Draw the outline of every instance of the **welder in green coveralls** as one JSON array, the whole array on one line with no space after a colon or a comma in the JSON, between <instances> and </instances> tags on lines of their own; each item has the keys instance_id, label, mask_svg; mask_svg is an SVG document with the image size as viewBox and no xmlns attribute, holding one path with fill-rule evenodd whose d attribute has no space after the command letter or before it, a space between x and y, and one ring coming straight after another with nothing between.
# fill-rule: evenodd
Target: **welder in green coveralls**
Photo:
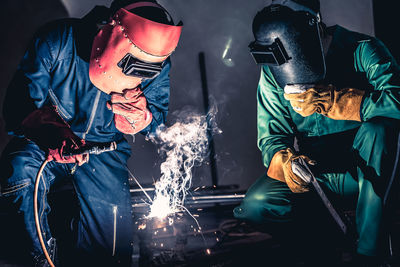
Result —
<instances>
[{"instance_id":1,"label":"welder in green coveralls","mask_svg":"<svg viewBox=\"0 0 400 267\"><path fill-rule=\"evenodd\" d=\"M273 0L271 5L258 12L253 21L253 32L256 40L250 45L252 54L257 63L262 64L261 75L257 91L258 107L258 144L267 172L250 187L241 205L234 209L234 217L257 223L292 221L297 197L310 190L310 186L292 171L291 162L301 156L310 165L317 179L329 194L345 198L354 198L356 205L356 229L358 234L357 253L360 258L377 259L380 254L386 212L391 190L396 181L395 170L399 155L400 101L400 70L394 59L382 42L373 37L350 31L340 26L327 27L320 21L319 0Z\"/></svg>"}]
</instances>

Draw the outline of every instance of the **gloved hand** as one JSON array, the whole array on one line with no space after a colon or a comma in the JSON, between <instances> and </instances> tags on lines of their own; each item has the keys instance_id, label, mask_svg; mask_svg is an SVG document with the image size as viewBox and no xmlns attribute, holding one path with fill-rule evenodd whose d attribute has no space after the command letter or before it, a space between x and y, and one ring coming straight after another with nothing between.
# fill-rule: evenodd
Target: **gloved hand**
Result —
<instances>
[{"instance_id":1,"label":"gloved hand","mask_svg":"<svg viewBox=\"0 0 400 267\"><path fill-rule=\"evenodd\" d=\"M299 158L303 158L305 162L311 165L315 165L317 163L304 155L296 155L294 151L290 148L286 148L288 149L278 151L274 156L270 163L268 170L267 175L272 178L286 183L292 192L297 193L301 193L309 191L308 183L306 182L294 173L292 167L292 162Z\"/></svg>"},{"instance_id":2,"label":"gloved hand","mask_svg":"<svg viewBox=\"0 0 400 267\"><path fill-rule=\"evenodd\" d=\"M304 117L310 116L316 112L335 120L348 120L361 121L360 114L361 103L365 92L361 90L350 88L337 89L334 85L315 85L314 87L309 89L302 93L285 93L284 95L285 99L289 101L295 111ZM285 88L285 92L295 91L296 85L287 85Z\"/></svg>"},{"instance_id":3,"label":"gloved hand","mask_svg":"<svg viewBox=\"0 0 400 267\"><path fill-rule=\"evenodd\" d=\"M48 152L47 159L50 160L54 160L60 163L77 163L81 165L89 161L89 154L82 154L71 156L64 156L62 155L72 153L84 145L86 143L73 133L69 126L58 114L55 107L49 106L45 106L36 110L28 115L23 121L21 125L22 131L25 137L33 141L43 150Z\"/></svg>"},{"instance_id":4,"label":"gloved hand","mask_svg":"<svg viewBox=\"0 0 400 267\"><path fill-rule=\"evenodd\" d=\"M114 121L117 129L123 133L132 135L138 133L149 125L152 120L152 114L147 108L147 101L139 87L132 89L125 89L122 94L116 93L111 93L111 103L107 103L107 107L115 113L114 117Z\"/></svg>"}]
</instances>

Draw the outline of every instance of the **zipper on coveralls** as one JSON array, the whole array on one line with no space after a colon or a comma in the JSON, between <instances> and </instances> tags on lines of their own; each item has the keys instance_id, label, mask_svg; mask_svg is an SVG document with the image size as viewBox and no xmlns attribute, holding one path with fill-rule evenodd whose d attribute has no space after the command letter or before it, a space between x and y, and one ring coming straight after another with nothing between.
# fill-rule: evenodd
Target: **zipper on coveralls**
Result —
<instances>
[{"instance_id":1,"label":"zipper on coveralls","mask_svg":"<svg viewBox=\"0 0 400 267\"><path fill-rule=\"evenodd\" d=\"M83 133L82 139L85 139L93 123L95 115L98 105L100 97L101 91L99 90L96 95L93 106L91 112L89 121L87 129L84 134Z\"/></svg>"},{"instance_id":2,"label":"zipper on coveralls","mask_svg":"<svg viewBox=\"0 0 400 267\"><path fill-rule=\"evenodd\" d=\"M113 245L112 256L115 256L116 246L116 233L117 215L117 211L118 207L116 205L114 206L113 207L114 222L113 235Z\"/></svg>"}]
</instances>

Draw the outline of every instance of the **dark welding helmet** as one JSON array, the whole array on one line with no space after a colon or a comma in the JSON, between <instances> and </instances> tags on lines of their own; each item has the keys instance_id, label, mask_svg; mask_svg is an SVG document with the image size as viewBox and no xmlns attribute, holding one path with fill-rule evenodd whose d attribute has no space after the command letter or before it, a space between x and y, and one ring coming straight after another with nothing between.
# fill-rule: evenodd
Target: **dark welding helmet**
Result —
<instances>
[{"instance_id":1,"label":"dark welding helmet","mask_svg":"<svg viewBox=\"0 0 400 267\"><path fill-rule=\"evenodd\" d=\"M322 46L320 31L320 14L307 7L289 0L274 0L272 5L266 7L257 13L253 21L253 32L255 39L249 46L252 55L257 64L268 65L275 79L280 87L283 88L288 84L314 84L324 78L326 73L324 54Z\"/></svg>"}]
</instances>

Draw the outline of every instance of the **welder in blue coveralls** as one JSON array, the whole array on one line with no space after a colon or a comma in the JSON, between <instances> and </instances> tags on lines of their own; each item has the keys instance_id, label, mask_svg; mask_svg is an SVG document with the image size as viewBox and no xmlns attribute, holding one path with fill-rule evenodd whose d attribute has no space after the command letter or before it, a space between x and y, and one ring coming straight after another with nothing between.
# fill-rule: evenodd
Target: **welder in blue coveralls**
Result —
<instances>
[{"instance_id":1,"label":"welder in blue coveralls","mask_svg":"<svg viewBox=\"0 0 400 267\"><path fill-rule=\"evenodd\" d=\"M250 187L242 204L234 209L235 217L258 223L287 222L292 220L296 211L296 199L310 189L309 185L292 171L292 162L300 157L310 164L317 179L328 191L342 199L354 197L356 204L356 225L358 237L356 261L373 264L382 254L387 207L391 188L399 177L394 177L393 172L398 156L398 142L400 122L400 72L397 63L382 42L373 37L350 31L340 26L326 27L321 21L319 0L274 0L271 5L258 12L253 21L254 42L249 46L256 62L263 65L257 93L258 105L258 143L267 172ZM307 231L299 225L287 223L286 231L298 232ZM305 244L303 249L313 254ZM298 147L293 143L296 138Z\"/></svg>"},{"instance_id":2,"label":"welder in blue coveralls","mask_svg":"<svg viewBox=\"0 0 400 267\"><path fill-rule=\"evenodd\" d=\"M51 186L58 180L66 178L72 180L80 205L80 214L76 247L82 258L73 265L98 266L129 265L131 261L133 231L128 174L125 165L130 155L130 148L123 134L133 135L139 132L143 134L154 132L157 126L165 122L168 109L170 89L169 74L171 64L169 57L176 47L182 30L181 24L175 25L169 13L155 1L114 0L110 8L98 7L82 19L66 19L50 23L38 31L27 50L8 89L3 110L7 130L14 137L4 150L1 160L1 197L8 209L17 213L25 228L12 231L25 231L29 237L32 257L37 266L47 266L36 233L33 210L33 192L36 174L44 159L52 160L43 171L42 181L39 186L39 220L50 252L54 251L54 240L48 224L47 215L50 210L46 196ZM107 143L114 141L118 144L115 152L106 152L98 155L80 154L73 156L73 152L93 143Z\"/></svg>"}]
</instances>

